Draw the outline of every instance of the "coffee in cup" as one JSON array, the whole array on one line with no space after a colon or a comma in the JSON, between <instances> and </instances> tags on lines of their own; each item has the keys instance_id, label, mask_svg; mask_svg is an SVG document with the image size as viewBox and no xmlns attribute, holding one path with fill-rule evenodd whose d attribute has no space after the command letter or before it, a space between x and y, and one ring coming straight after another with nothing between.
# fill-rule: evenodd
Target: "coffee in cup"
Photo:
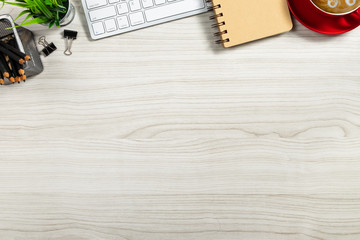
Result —
<instances>
[{"instance_id":1,"label":"coffee in cup","mask_svg":"<svg viewBox=\"0 0 360 240\"><path fill-rule=\"evenodd\" d=\"M360 7L360 0L311 0L318 8L327 13L335 15L341 15L349 13L355 11L356 9Z\"/></svg>"}]
</instances>

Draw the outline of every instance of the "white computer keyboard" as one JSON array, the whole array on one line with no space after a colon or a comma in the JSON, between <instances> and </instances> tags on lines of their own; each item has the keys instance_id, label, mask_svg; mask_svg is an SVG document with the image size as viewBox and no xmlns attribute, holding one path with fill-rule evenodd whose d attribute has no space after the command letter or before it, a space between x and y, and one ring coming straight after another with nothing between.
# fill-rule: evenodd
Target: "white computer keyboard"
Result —
<instances>
[{"instance_id":1,"label":"white computer keyboard","mask_svg":"<svg viewBox=\"0 0 360 240\"><path fill-rule=\"evenodd\" d=\"M127 32L151 26L170 21L190 16L208 11L208 3L204 0L82 0L82 3L92 39L99 39Z\"/></svg>"}]
</instances>

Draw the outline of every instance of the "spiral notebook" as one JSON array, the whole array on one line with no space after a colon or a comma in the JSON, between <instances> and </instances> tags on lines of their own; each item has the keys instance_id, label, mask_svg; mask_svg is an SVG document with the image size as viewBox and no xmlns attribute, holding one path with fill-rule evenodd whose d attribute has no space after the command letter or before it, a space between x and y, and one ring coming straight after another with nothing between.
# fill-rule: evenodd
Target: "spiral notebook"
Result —
<instances>
[{"instance_id":1,"label":"spiral notebook","mask_svg":"<svg viewBox=\"0 0 360 240\"><path fill-rule=\"evenodd\" d=\"M215 14L214 17L217 21L216 25L220 31L216 34L221 38L217 43L221 44L226 48L278 34L290 31L293 26L291 18L286 0L212 0L213 4L213 9Z\"/></svg>"}]
</instances>

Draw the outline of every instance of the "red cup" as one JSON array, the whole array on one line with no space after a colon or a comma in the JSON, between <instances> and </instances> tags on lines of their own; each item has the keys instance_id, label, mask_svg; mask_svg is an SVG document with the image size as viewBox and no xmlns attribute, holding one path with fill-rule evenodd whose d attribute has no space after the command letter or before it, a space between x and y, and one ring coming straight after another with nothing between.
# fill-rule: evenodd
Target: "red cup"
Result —
<instances>
[{"instance_id":1,"label":"red cup","mask_svg":"<svg viewBox=\"0 0 360 240\"><path fill-rule=\"evenodd\" d=\"M356 8L350 11L343 13L334 13L328 12L322 9L316 5L313 1L314 0L309 0L319 11L328 16L342 16L354 13L356 12L358 14L353 14L354 16L355 17L359 18L360 21L360 9L360 5ZM360 23L359 21L359 26L360 24Z\"/></svg>"},{"instance_id":2,"label":"red cup","mask_svg":"<svg viewBox=\"0 0 360 240\"><path fill-rule=\"evenodd\" d=\"M339 15L332 14L325 12L321 10L310 0L288 0L290 10L298 21L308 28L314 31L324 34L335 35L344 33L352 30L360 26L360 8L354 9L351 13L347 13Z\"/></svg>"}]
</instances>

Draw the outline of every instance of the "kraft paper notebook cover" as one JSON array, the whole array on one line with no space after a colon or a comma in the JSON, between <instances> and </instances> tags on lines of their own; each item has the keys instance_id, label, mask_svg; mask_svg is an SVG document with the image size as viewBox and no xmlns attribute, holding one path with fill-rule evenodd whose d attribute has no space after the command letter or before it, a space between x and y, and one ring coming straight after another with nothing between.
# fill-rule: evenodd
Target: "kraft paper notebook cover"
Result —
<instances>
[{"instance_id":1,"label":"kraft paper notebook cover","mask_svg":"<svg viewBox=\"0 0 360 240\"><path fill-rule=\"evenodd\" d=\"M290 31L293 26L290 14L286 0L212 0L215 14L214 18L216 18L219 31L218 35L219 35L221 39L218 43L222 43L225 48L256 40L278 34Z\"/></svg>"}]
</instances>

